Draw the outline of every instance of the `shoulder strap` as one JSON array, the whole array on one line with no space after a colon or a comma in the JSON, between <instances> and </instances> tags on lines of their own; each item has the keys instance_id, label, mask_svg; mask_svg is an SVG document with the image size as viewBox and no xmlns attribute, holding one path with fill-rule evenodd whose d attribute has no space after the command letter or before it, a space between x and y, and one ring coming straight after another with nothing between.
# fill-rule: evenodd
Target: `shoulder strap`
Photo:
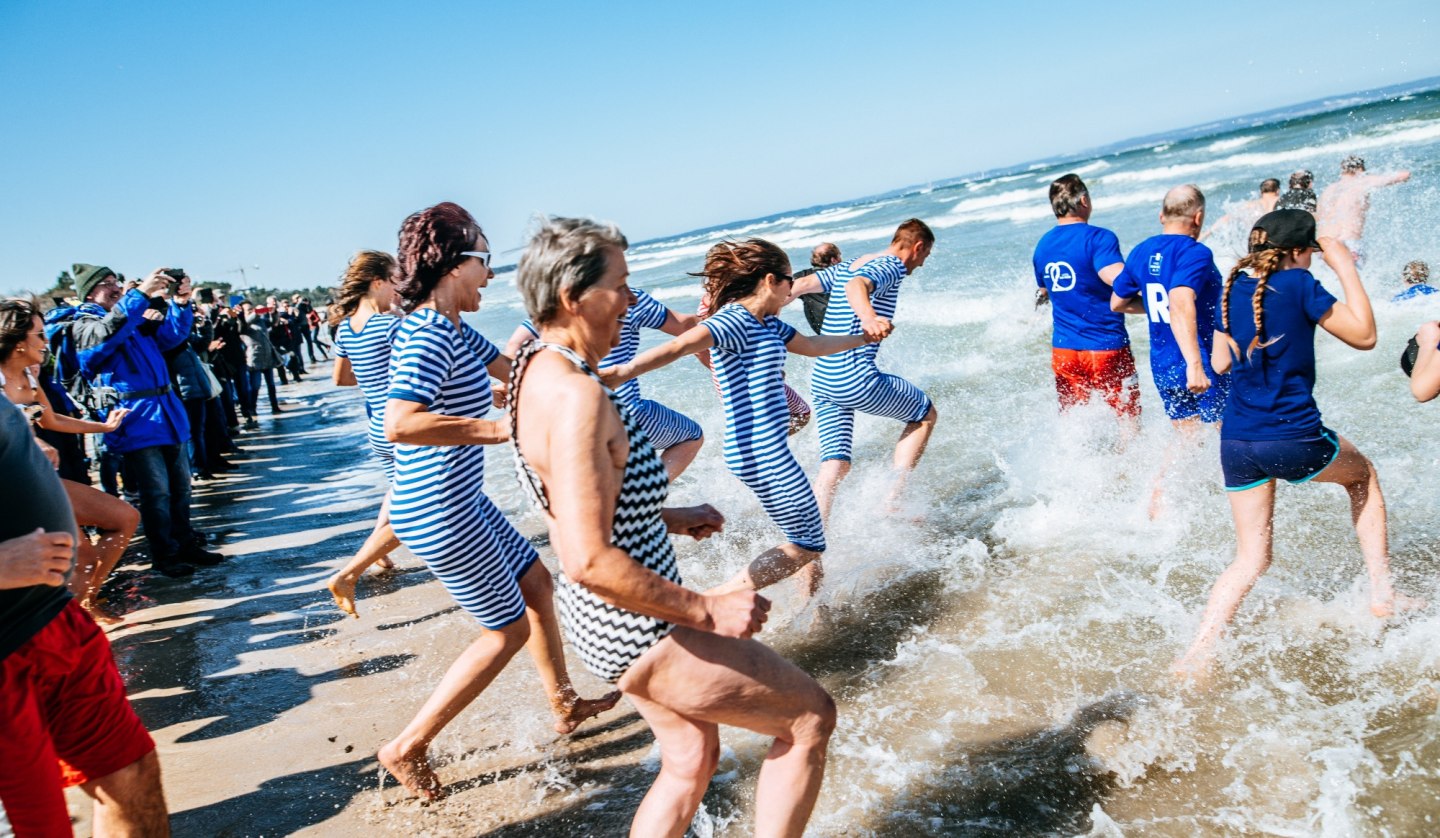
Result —
<instances>
[{"instance_id":1,"label":"shoulder strap","mask_svg":"<svg viewBox=\"0 0 1440 838\"><path fill-rule=\"evenodd\" d=\"M541 341L537 338L525 341L521 346L512 364L509 383L508 408L511 416L512 442L516 458L518 476L531 499L544 510L549 511L548 499L540 479L523 455L518 442L520 392L525 372L530 362L540 351L548 349L557 352L599 383L599 377L580 356L568 347Z\"/></svg>"}]
</instances>

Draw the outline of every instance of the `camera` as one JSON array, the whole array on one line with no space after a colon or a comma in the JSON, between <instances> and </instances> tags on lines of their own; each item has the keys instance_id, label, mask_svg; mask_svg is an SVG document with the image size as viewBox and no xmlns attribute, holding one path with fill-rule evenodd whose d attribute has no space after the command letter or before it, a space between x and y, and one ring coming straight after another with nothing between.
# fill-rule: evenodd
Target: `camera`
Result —
<instances>
[{"instance_id":1,"label":"camera","mask_svg":"<svg viewBox=\"0 0 1440 838\"><path fill-rule=\"evenodd\" d=\"M172 281L177 283L185 278L186 273L183 269L174 268L164 270L163 273L170 277Z\"/></svg>"}]
</instances>

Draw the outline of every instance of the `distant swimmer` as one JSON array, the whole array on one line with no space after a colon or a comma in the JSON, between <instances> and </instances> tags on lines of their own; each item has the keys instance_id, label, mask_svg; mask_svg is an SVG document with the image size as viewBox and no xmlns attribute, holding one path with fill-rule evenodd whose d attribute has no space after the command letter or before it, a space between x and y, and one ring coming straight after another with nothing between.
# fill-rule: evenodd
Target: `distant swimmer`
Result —
<instances>
[{"instance_id":1,"label":"distant swimmer","mask_svg":"<svg viewBox=\"0 0 1440 838\"><path fill-rule=\"evenodd\" d=\"M1195 240L1204 222L1205 198L1196 185L1173 187L1164 198L1160 215L1162 233L1146 240L1133 249L1113 287L1111 309L1122 312L1139 303L1149 322L1152 375L1167 414L1180 434L1171 444L1151 502L1151 518L1156 517L1165 475L1175 465L1180 445L1193 444L1202 423L1219 424L1229 390L1229 375L1217 375L1210 363L1222 279L1209 248Z\"/></svg>"},{"instance_id":2,"label":"distant swimmer","mask_svg":"<svg viewBox=\"0 0 1440 838\"><path fill-rule=\"evenodd\" d=\"M1363 264L1364 255L1361 243L1369 206L1370 193L1376 189L1405 182L1410 178L1410 172L1403 170L1386 174L1368 174L1363 158L1351 154L1342 160L1340 180L1326 188L1321 196L1316 214L1318 227L1323 235L1339 240L1350 251L1358 266Z\"/></svg>"},{"instance_id":3,"label":"distant swimmer","mask_svg":"<svg viewBox=\"0 0 1440 838\"><path fill-rule=\"evenodd\" d=\"M1221 432L1221 466L1236 529L1236 557L1213 586L1194 642L1173 667L1179 677L1200 676L1209 666L1220 637L1250 590L1271 563L1273 533L1272 526L1277 478L1296 484L1314 481L1342 484L1349 496L1349 505L1370 581L1370 611L1379 618L1424 604L1394 591L1389 566L1385 504L1374 465L1346 439L1326 427L1312 394L1316 378L1314 336L1317 325L1354 348L1368 350L1376 345L1376 325L1371 307L1350 253L1332 238L1316 239L1314 217L1301 211L1280 210L1261 217L1251 235L1251 252L1237 264L1224 283L1220 307L1221 324L1216 334L1211 361L1216 372L1233 372L1232 393L1226 404ZM1336 300L1309 271L1317 247L1340 280L1345 300Z\"/></svg>"},{"instance_id":4,"label":"distant swimmer","mask_svg":"<svg viewBox=\"0 0 1440 838\"><path fill-rule=\"evenodd\" d=\"M887 250L862 256L819 271L816 276L830 296L822 333L826 336L865 335L872 343L816 360L811 376L821 448L821 464L814 488L823 517L827 519L838 487L851 469L852 439L856 411L898 420L905 424L893 454L894 479L885 505L895 511L909 475L920 462L939 416L929 396L904 378L879 371L876 361L880 341L893 331L892 320L903 280L922 267L933 250L935 239L932 229L916 217L898 225Z\"/></svg>"},{"instance_id":5,"label":"distant swimmer","mask_svg":"<svg viewBox=\"0 0 1440 838\"><path fill-rule=\"evenodd\" d=\"M807 277L812 277L820 270L839 263L842 259L840 247L829 242L822 242L812 250L810 261L811 267L795 273L796 287L795 294L802 300L806 320L816 335L821 333L828 303L828 295L819 285L818 280L808 283L802 283Z\"/></svg>"},{"instance_id":6,"label":"distant swimmer","mask_svg":"<svg viewBox=\"0 0 1440 838\"><path fill-rule=\"evenodd\" d=\"M1392 298L1392 302L1402 302L1415 299L1419 299L1435 293L1436 289L1428 283L1430 273L1427 262L1417 260L1406 264L1402 270L1402 279L1406 287Z\"/></svg>"},{"instance_id":7,"label":"distant swimmer","mask_svg":"<svg viewBox=\"0 0 1440 838\"><path fill-rule=\"evenodd\" d=\"M807 336L799 333L777 316L790 297L793 283L788 259L782 248L761 239L738 242L721 242L708 251L701 274L714 310L696 326L670 342L647 351L601 376L607 383L627 381L689 355L709 349L725 412L724 461L731 472L756 494L769 517L784 533L785 543L763 552L730 581L706 593L713 596L766 587L819 560L826 547L821 513L807 477L788 446L789 410L783 388L783 371L787 352L817 357L845 351L879 339L865 334ZM808 592L813 594L821 581L817 567L806 574Z\"/></svg>"},{"instance_id":8,"label":"distant swimmer","mask_svg":"<svg viewBox=\"0 0 1440 838\"><path fill-rule=\"evenodd\" d=\"M1420 327L1402 359L1402 368L1410 378L1412 395L1420 402L1428 402L1440 395L1440 323L1430 322Z\"/></svg>"},{"instance_id":9,"label":"distant swimmer","mask_svg":"<svg viewBox=\"0 0 1440 838\"><path fill-rule=\"evenodd\" d=\"M1117 237L1112 231L1088 224L1093 209L1088 189L1078 175L1068 173L1050 184L1049 200L1058 223L1041 238L1034 251L1033 264L1039 299L1051 301L1053 314L1052 364L1061 411L1086 403L1097 390L1120 418L1134 421L1141 414L1138 378L1122 313L1110 310L1111 286L1124 267Z\"/></svg>"},{"instance_id":10,"label":"distant swimmer","mask_svg":"<svg viewBox=\"0 0 1440 838\"><path fill-rule=\"evenodd\" d=\"M1292 173L1289 179L1289 189L1279 198L1273 209L1299 209L1312 213L1316 211L1318 199L1313 189L1313 173L1309 170L1302 169Z\"/></svg>"},{"instance_id":11,"label":"distant swimmer","mask_svg":"<svg viewBox=\"0 0 1440 838\"><path fill-rule=\"evenodd\" d=\"M1258 197L1244 202L1237 208L1217 219L1210 228L1200 235L1198 241L1203 242L1219 229L1233 226L1247 233L1259 217L1275 209L1280 197L1280 181L1274 178L1267 178L1260 183Z\"/></svg>"},{"instance_id":12,"label":"distant swimmer","mask_svg":"<svg viewBox=\"0 0 1440 838\"><path fill-rule=\"evenodd\" d=\"M615 393L631 412L653 446L659 451L670 481L676 479L693 461L703 444L703 433L699 424L689 417L659 402L644 398L638 381L631 380L617 387ZM639 348L641 328L654 329L673 336L682 334L698 322L696 317L675 312L642 289L634 289L635 300L626 311L622 324L619 341L600 362L601 370L627 363L634 358ZM506 356L516 357L523 344L539 337L539 331L528 317L511 336L505 349Z\"/></svg>"}]
</instances>

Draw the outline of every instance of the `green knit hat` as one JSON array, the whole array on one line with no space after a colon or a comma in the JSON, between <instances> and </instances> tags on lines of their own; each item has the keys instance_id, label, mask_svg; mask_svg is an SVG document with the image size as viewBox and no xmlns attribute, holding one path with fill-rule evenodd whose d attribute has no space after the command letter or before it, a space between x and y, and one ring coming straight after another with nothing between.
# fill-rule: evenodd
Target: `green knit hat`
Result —
<instances>
[{"instance_id":1,"label":"green knit hat","mask_svg":"<svg viewBox=\"0 0 1440 838\"><path fill-rule=\"evenodd\" d=\"M79 299L83 302L93 289L109 277L118 276L108 267L90 265L83 263L74 263L71 272Z\"/></svg>"}]
</instances>

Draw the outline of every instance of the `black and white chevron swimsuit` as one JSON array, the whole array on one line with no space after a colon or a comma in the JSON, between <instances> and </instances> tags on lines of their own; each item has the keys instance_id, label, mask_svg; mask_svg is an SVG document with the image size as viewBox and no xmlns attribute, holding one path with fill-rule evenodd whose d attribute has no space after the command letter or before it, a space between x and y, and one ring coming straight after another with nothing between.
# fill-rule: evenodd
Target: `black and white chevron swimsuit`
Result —
<instances>
[{"instance_id":1,"label":"black and white chevron swimsuit","mask_svg":"<svg viewBox=\"0 0 1440 838\"><path fill-rule=\"evenodd\" d=\"M651 571L676 584L682 584L661 510L668 493L668 479L663 463L627 408L615 393L605 387L605 393L623 420L629 448L615 509L611 536L612 544ZM555 594L564 633L588 670L597 676L614 684L641 655L671 632L673 623L615 607L566 577L562 569ZM536 340L523 345L512 368L509 402L514 427L519 427L519 392L526 366L536 352L546 349L557 351L594 379L600 381L585 361L569 348ZM525 459L517 441L514 445L519 479L533 502L548 512L548 500L540 479Z\"/></svg>"}]
</instances>

